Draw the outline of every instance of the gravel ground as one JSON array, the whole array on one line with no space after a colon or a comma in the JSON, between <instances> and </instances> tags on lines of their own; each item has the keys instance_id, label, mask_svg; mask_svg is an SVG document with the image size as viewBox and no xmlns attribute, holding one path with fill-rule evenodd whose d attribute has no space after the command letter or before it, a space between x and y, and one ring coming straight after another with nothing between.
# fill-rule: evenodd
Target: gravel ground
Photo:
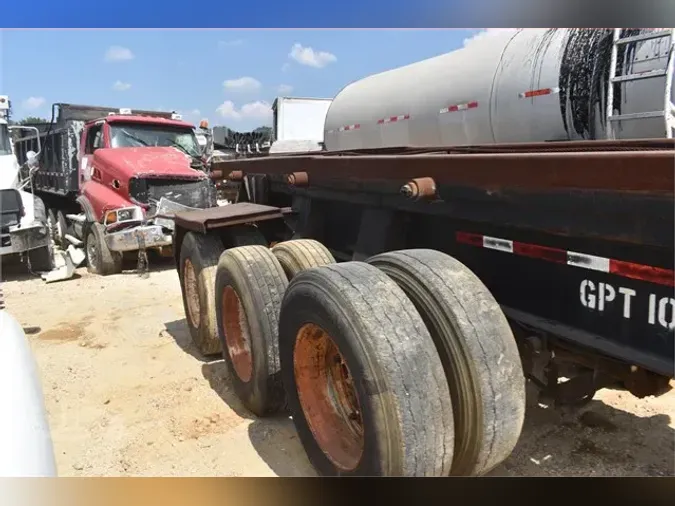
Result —
<instances>
[{"instance_id":1,"label":"gravel ground","mask_svg":"<svg viewBox=\"0 0 675 506\"><path fill-rule=\"evenodd\" d=\"M74 279L50 285L22 273L16 265L5 267L3 287L8 311L24 326L40 369L60 476L311 476L315 474L305 456L290 419L286 416L262 420L250 416L234 396L222 361L205 362L192 346L185 321L177 275L170 261L154 267L147 279L131 272L104 278L90 275L82 268ZM521 440L510 458L490 474L497 476L662 476L675 474L675 390L658 398L637 399L626 392L603 389L583 410L567 414L539 405L532 395Z\"/></svg>"}]
</instances>

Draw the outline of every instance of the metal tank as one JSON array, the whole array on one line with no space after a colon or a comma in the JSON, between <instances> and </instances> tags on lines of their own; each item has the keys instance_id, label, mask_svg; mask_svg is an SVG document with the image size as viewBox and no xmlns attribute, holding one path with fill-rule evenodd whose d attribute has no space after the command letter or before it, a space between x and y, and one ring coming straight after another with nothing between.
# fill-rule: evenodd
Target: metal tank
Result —
<instances>
[{"instance_id":1,"label":"metal tank","mask_svg":"<svg viewBox=\"0 0 675 506\"><path fill-rule=\"evenodd\" d=\"M666 125L674 110L675 94L671 86L673 73L673 30L629 29L513 29L476 39L459 50L365 78L348 85L334 99L327 113L325 124L325 147L329 151L409 146L417 147L616 138L621 139L662 138L673 135ZM607 108L608 81L616 74L611 111Z\"/></svg>"}]
</instances>

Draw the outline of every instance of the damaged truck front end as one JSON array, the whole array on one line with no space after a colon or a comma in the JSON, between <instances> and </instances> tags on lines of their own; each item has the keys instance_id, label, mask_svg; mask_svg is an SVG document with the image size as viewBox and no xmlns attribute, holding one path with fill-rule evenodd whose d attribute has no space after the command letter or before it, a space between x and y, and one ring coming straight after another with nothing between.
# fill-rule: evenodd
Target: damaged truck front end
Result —
<instances>
[{"instance_id":1,"label":"damaged truck front end","mask_svg":"<svg viewBox=\"0 0 675 506\"><path fill-rule=\"evenodd\" d=\"M128 252L139 251L139 267L147 249L159 249L162 254L171 252L174 212L217 206L215 185L208 176L208 165L191 124L183 121L178 114L62 104L54 104L51 122L36 127L44 149L35 174L34 192L45 201L53 243L68 254L74 265L80 265L86 258L88 270L96 274L106 275L121 272L123 256ZM17 144L19 154L24 159L37 138L21 138Z\"/></svg>"},{"instance_id":2,"label":"damaged truck front end","mask_svg":"<svg viewBox=\"0 0 675 506\"><path fill-rule=\"evenodd\" d=\"M103 223L105 227L105 241L108 248L112 251L121 253L154 248L171 248L174 225L173 217L175 213L190 210L207 208L216 206L216 189L210 179L190 180L178 180L155 178L138 178L129 180L130 201L136 205L109 210L104 214Z\"/></svg>"}]
</instances>

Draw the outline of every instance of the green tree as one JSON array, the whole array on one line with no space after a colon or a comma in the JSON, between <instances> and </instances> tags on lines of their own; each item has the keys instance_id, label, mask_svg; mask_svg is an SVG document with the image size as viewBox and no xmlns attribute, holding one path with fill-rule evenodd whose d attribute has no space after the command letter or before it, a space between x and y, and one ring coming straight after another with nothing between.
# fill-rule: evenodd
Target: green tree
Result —
<instances>
[{"instance_id":1,"label":"green tree","mask_svg":"<svg viewBox=\"0 0 675 506\"><path fill-rule=\"evenodd\" d=\"M18 125L22 125L38 123L49 123L49 120L37 117L29 116L17 122Z\"/></svg>"}]
</instances>

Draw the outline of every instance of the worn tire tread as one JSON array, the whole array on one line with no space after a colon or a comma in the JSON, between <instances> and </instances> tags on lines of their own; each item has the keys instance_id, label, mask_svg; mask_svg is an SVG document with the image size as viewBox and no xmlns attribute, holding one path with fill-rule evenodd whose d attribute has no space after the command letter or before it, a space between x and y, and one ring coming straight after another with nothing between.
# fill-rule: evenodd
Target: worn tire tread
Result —
<instances>
[{"instance_id":1,"label":"worn tire tread","mask_svg":"<svg viewBox=\"0 0 675 506\"><path fill-rule=\"evenodd\" d=\"M222 332L222 316L221 311L222 289L225 285L223 279L226 273L246 286L242 287L249 293L255 307L254 314L250 314L251 308L247 309L242 299L243 310L248 320L255 318L261 327L260 339L263 344L267 371L258 373L262 375L265 385L260 385L263 394L262 398L255 398L234 379L234 385L241 400L252 412L259 416L266 416L280 411L285 405L285 397L280 372L278 333L279 313L283 296L288 283L282 268L268 247L260 245L234 247L223 252L219 260L216 287L218 314L218 330L228 368L232 371L231 361ZM256 351L252 348L258 341L252 338L251 344L254 364ZM256 370L254 374L250 381L256 380ZM245 294L238 293L241 300ZM234 288L240 291L242 286Z\"/></svg>"},{"instance_id":2,"label":"worn tire tread","mask_svg":"<svg viewBox=\"0 0 675 506\"><path fill-rule=\"evenodd\" d=\"M438 251L419 249L384 253L371 258L368 262L383 270L403 288L425 319L443 359L453 400L455 416L456 450L452 473L462 475L484 475L507 458L515 446L522 430L525 408L525 381L518 349L510 327L498 303L480 279L458 260Z\"/></svg>"},{"instance_id":3,"label":"worn tire tread","mask_svg":"<svg viewBox=\"0 0 675 506\"><path fill-rule=\"evenodd\" d=\"M352 320L371 367L382 383L380 391L388 392L381 402L386 406L388 398L394 410L382 429L395 458L385 464L381 474L388 476L444 476L449 473L452 460L454 438L452 408L443 368L432 341L420 317L403 292L390 280L375 268L359 261L324 266L302 272L291 281L282 308L282 318L297 292L306 287L311 290L323 292L325 299L340 309L340 313ZM281 355L287 359L282 364L287 389L294 383L293 376L292 352L295 342L295 335L283 334L281 344L287 351ZM301 410L293 414L295 419L304 416Z\"/></svg>"},{"instance_id":4,"label":"worn tire tread","mask_svg":"<svg viewBox=\"0 0 675 506\"><path fill-rule=\"evenodd\" d=\"M102 224L96 222L92 222L86 227L85 240L89 241L89 232L92 231L96 242L97 251L100 258L100 265L96 266L91 266L87 260L87 266L88 272L104 276L121 273L123 265L123 257L121 253L111 251L108 247L105 241L103 232L104 228ZM84 247L87 248L86 242Z\"/></svg>"},{"instance_id":5,"label":"worn tire tread","mask_svg":"<svg viewBox=\"0 0 675 506\"><path fill-rule=\"evenodd\" d=\"M289 280L302 271L314 267L335 263L334 257L324 245L317 241L310 239L297 239L279 243L272 248L272 250L282 266Z\"/></svg>"},{"instance_id":6,"label":"worn tire tread","mask_svg":"<svg viewBox=\"0 0 675 506\"><path fill-rule=\"evenodd\" d=\"M224 246L217 236L200 234L188 232L182 241L180 256L180 281L187 324L194 344L202 355L206 357L219 354L222 350L217 332L215 301L215 280L218 261ZM190 323L184 284L183 271L185 260L189 257L194 267L198 285L197 289L200 301L200 324L198 328L193 327Z\"/></svg>"}]
</instances>

